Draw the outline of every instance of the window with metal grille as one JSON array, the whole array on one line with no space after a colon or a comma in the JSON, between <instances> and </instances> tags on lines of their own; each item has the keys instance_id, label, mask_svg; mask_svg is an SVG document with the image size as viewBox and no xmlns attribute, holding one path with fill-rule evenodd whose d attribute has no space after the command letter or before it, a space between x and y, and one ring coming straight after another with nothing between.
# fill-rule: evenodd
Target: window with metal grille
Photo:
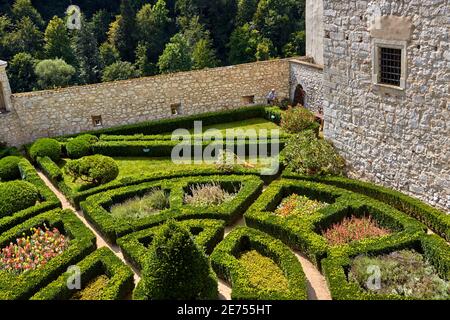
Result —
<instances>
[{"instance_id":1,"label":"window with metal grille","mask_svg":"<svg viewBox=\"0 0 450 320\"><path fill-rule=\"evenodd\" d=\"M389 85L400 86L401 82L400 83L401 78L402 68L402 49L386 48L381 47L380 50L380 80L379 78L380 83Z\"/></svg>"}]
</instances>

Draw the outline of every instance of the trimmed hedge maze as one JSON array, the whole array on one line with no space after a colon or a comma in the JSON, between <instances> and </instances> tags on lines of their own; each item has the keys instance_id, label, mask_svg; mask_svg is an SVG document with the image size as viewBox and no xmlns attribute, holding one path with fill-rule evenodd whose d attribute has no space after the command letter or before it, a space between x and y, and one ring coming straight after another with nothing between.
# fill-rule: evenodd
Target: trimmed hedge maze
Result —
<instances>
[{"instance_id":1,"label":"trimmed hedge maze","mask_svg":"<svg viewBox=\"0 0 450 320\"><path fill-rule=\"evenodd\" d=\"M263 188L263 181L257 176L232 176L187 177L179 179L156 181L112 190L89 197L81 206L86 217L109 241L114 242L118 238L133 232L158 225L170 219L182 220L193 219L215 219L224 220L228 224L233 223L256 200ZM123 202L134 197L142 196L154 189L165 190L169 195L170 207L156 214L134 220L126 219L119 219L112 216L110 212L112 205ZM239 186L239 191L233 199L217 206L196 207L183 202L183 198L188 191L190 186L210 183L212 182L218 183L222 188L231 190Z\"/></svg>"},{"instance_id":2,"label":"trimmed hedge maze","mask_svg":"<svg viewBox=\"0 0 450 320\"><path fill-rule=\"evenodd\" d=\"M417 299L448 299L450 291L450 216L402 193L368 183L340 177L314 177L297 175L287 170L275 176L263 176L259 167L245 165L223 168L216 164L199 164L175 165L167 159L176 143L168 132L181 128L193 131L195 121L203 121L204 127L217 125L222 131L240 121L243 128L255 124L256 129L269 129L280 124L282 112L279 108L257 106L235 110L143 123L53 139L41 139L36 145L26 147L32 163L16 152L0 155L0 214L0 299L65 300L161 299L166 294L175 297L190 297L190 288L173 295L178 282L163 276L166 286L152 278L155 261L160 260L166 265L175 265L184 259L183 252L187 251L197 258L192 265L206 273L195 282L206 284L193 298L200 299L216 299L219 277L232 288L231 298L238 300L307 300L311 286L294 249L308 258L324 276L333 300ZM101 184L71 179L66 166L69 161L92 155L111 155L117 166L113 181ZM39 169L76 209L80 210L102 238L112 245L118 245L126 262L121 261L114 252L106 248L96 248L97 238L71 210L61 210L61 203L40 177L33 164ZM369 286L369 278L389 288L399 279L408 280L409 272L418 278L411 289L406 282L403 288L388 292ZM158 257L157 243L167 244L161 251L174 253L178 261ZM236 140L243 148L250 149L249 139L243 137ZM281 150L290 135L282 133L280 138ZM37 244L37 254L29 249L32 241ZM145 280L134 284L135 273ZM210 142L202 142L201 149L212 146ZM101 173L107 168L88 167ZM161 235L177 235L167 241ZM374 278L378 267L382 277ZM247 226L235 227L242 222L243 217ZM46 245L56 250L46 252ZM170 271L179 276L175 267Z\"/></svg>"}]
</instances>

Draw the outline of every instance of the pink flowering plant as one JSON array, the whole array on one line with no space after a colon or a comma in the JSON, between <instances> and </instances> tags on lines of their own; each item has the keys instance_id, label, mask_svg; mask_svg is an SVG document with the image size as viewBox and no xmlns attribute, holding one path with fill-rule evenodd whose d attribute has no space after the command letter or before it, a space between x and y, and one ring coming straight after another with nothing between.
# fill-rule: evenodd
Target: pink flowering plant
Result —
<instances>
[{"instance_id":1,"label":"pink flowering plant","mask_svg":"<svg viewBox=\"0 0 450 320\"><path fill-rule=\"evenodd\" d=\"M56 227L51 230L44 225L44 227L34 228L30 229L32 235L27 237L24 233L22 238L16 239L16 244L12 243L0 251L0 270L9 272L17 275L32 270L34 270L44 265L53 258L63 253L63 251L69 246L69 239L60 233L60 232Z\"/></svg>"}]
</instances>

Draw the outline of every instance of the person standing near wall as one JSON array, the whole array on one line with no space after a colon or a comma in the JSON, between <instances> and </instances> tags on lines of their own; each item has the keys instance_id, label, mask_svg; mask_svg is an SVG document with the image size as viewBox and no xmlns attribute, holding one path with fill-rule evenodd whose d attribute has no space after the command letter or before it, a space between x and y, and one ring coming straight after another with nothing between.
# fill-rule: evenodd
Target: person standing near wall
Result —
<instances>
[{"instance_id":1,"label":"person standing near wall","mask_svg":"<svg viewBox=\"0 0 450 320\"><path fill-rule=\"evenodd\" d=\"M277 100L277 93L275 89L272 89L268 95L267 98L267 103L270 105L275 105Z\"/></svg>"}]
</instances>

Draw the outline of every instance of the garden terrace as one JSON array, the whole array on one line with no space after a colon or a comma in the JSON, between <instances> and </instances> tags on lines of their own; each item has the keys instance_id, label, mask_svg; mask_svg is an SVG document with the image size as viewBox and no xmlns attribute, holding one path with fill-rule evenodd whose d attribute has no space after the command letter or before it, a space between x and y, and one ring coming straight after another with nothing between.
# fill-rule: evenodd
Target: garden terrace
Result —
<instances>
[{"instance_id":1,"label":"garden terrace","mask_svg":"<svg viewBox=\"0 0 450 320\"><path fill-rule=\"evenodd\" d=\"M81 281L81 289L77 291L69 289L67 285L73 273L68 271L34 295L30 300L73 300L78 297L83 296L83 292L90 283L101 277L106 277L106 283L102 287L91 289L92 293L84 292L84 296L89 297L89 300L120 300L129 297L134 287L133 278L133 273L130 268L123 263L113 252L106 248L102 248L95 251L77 264L80 269Z\"/></svg>"},{"instance_id":2,"label":"garden terrace","mask_svg":"<svg viewBox=\"0 0 450 320\"><path fill-rule=\"evenodd\" d=\"M291 251L282 242L271 237L259 231L244 227L240 227L235 230L222 242L218 245L211 256L212 265L219 277L225 280L232 285L232 298L238 300L303 300L307 299L306 279L301 266L299 262ZM246 268L246 264L242 259L242 255L250 251L256 251L258 259L253 259L255 264L251 269ZM273 281L286 282L286 287L274 285ZM271 264L269 268L265 259L269 259ZM266 280L272 278L272 282Z\"/></svg>"},{"instance_id":3,"label":"garden terrace","mask_svg":"<svg viewBox=\"0 0 450 320\"><path fill-rule=\"evenodd\" d=\"M109 241L114 242L117 238L133 232L158 225L169 219L185 220L190 219L216 219L223 220L230 224L243 214L246 210L262 191L263 181L256 176L232 176L187 177L178 179L155 181L112 190L89 197L86 201L81 203L81 207L85 215ZM166 190L170 193L170 208L162 211L158 214L133 221L114 218L109 211L114 204L121 203L131 198L144 195L155 188ZM216 206L198 207L184 204L184 195L192 184L206 184L213 181L222 186L232 186L240 183L241 188L238 194L231 200Z\"/></svg>"},{"instance_id":4,"label":"garden terrace","mask_svg":"<svg viewBox=\"0 0 450 320\"><path fill-rule=\"evenodd\" d=\"M180 221L180 225L186 227L194 237L195 241L207 254L211 254L214 249L224 238L225 222L220 220L214 220L201 219L197 220L188 220ZM117 243L123 252L126 259L135 267L139 270L142 270L148 249L152 243L154 235L160 228L160 226L155 227L139 231L128 235L118 239Z\"/></svg>"}]
</instances>

